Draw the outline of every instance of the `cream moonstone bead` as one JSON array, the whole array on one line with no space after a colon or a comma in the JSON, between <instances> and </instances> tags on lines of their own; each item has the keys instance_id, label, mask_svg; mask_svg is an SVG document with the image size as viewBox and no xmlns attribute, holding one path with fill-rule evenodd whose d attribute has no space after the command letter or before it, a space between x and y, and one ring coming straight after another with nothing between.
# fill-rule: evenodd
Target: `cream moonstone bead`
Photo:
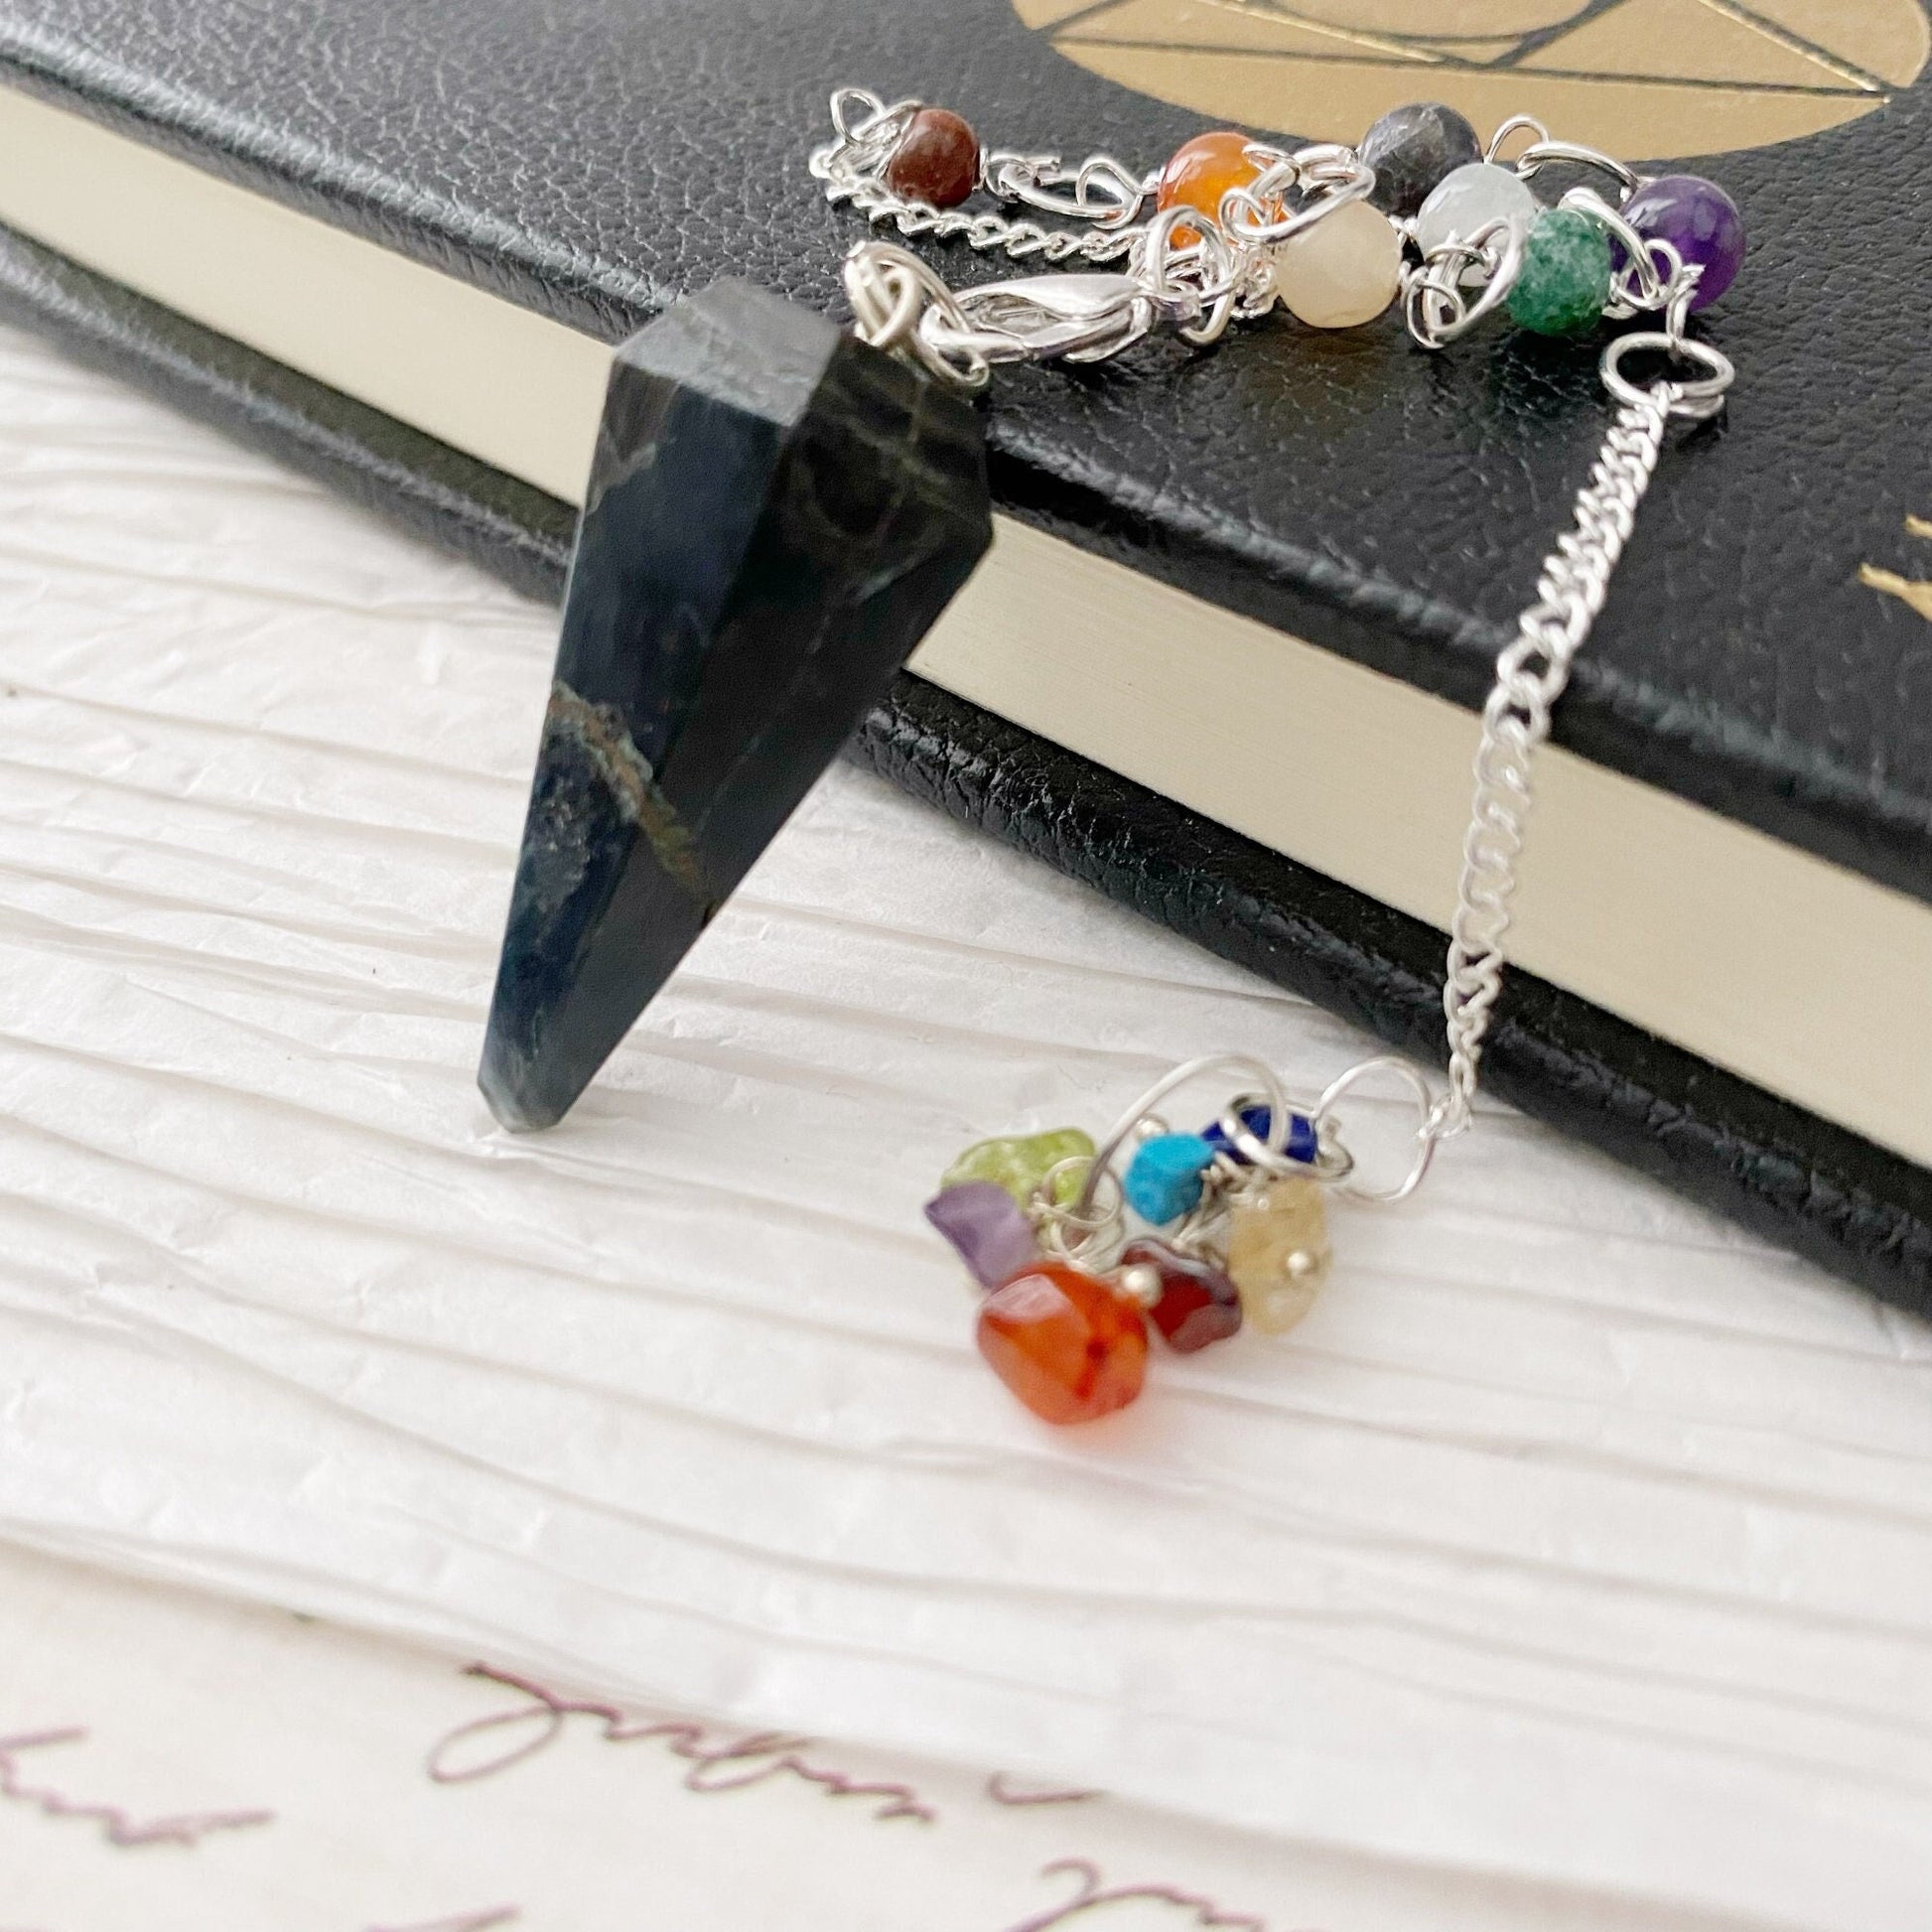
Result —
<instances>
[{"instance_id":1,"label":"cream moonstone bead","mask_svg":"<svg viewBox=\"0 0 1932 1932\"><path fill-rule=\"evenodd\" d=\"M1275 289L1282 303L1305 324L1323 329L1349 328L1367 323L1386 311L1399 290L1402 260L1401 241L1394 224L1364 199L1342 205L1300 233L1273 247Z\"/></svg>"},{"instance_id":2,"label":"cream moonstone bead","mask_svg":"<svg viewBox=\"0 0 1932 1932\"><path fill-rule=\"evenodd\" d=\"M1468 240L1496 219L1509 218L1526 228L1540 206L1526 183L1511 169L1492 163L1469 163L1450 172L1427 198L1413 222L1417 244L1425 256L1452 237Z\"/></svg>"},{"instance_id":3,"label":"cream moonstone bead","mask_svg":"<svg viewBox=\"0 0 1932 1932\"><path fill-rule=\"evenodd\" d=\"M1232 1210L1227 1241L1227 1272L1240 1296L1245 1318L1266 1333L1285 1333L1309 1312L1328 1272L1330 1256L1321 1186L1311 1179L1292 1177L1273 1180L1237 1201Z\"/></svg>"}]
</instances>

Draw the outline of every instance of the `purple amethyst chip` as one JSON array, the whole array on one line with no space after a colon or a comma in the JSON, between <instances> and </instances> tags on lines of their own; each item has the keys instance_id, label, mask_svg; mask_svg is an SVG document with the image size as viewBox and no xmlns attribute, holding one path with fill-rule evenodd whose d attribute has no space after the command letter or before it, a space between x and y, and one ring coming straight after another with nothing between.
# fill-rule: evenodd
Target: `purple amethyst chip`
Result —
<instances>
[{"instance_id":1,"label":"purple amethyst chip","mask_svg":"<svg viewBox=\"0 0 1932 1932\"><path fill-rule=\"evenodd\" d=\"M934 1228L950 1242L978 1283L989 1289L1003 1284L1037 1260L1038 1252L1034 1227L1006 1189L992 1182L971 1181L947 1188L925 1204L924 1213Z\"/></svg>"}]
</instances>

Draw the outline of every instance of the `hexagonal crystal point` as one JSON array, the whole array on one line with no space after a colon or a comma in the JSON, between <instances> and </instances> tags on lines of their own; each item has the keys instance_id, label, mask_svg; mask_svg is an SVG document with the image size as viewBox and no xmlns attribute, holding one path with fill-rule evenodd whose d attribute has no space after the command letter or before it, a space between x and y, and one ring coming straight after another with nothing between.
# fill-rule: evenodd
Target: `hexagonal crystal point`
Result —
<instances>
[{"instance_id":1,"label":"hexagonal crystal point","mask_svg":"<svg viewBox=\"0 0 1932 1932\"><path fill-rule=\"evenodd\" d=\"M569 586L559 650L479 1079L496 1117L515 1129L547 1126L566 1112L972 571L992 537L982 433L972 406L810 311L748 284L725 281L679 303L617 351Z\"/></svg>"}]
</instances>

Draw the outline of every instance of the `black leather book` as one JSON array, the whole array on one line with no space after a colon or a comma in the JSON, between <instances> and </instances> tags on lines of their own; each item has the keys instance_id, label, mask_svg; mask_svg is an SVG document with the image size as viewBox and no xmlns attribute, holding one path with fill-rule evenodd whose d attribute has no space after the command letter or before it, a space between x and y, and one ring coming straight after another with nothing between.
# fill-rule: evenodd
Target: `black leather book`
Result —
<instances>
[{"instance_id":1,"label":"black leather book","mask_svg":"<svg viewBox=\"0 0 1932 1932\"><path fill-rule=\"evenodd\" d=\"M837 83L951 104L998 145L1115 154L1144 169L1207 124L1346 140L1402 99L1445 97L1487 126L1517 111L1637 160L1699 157L1743 206L1753 247L1741 280L1704 326L1740 368L1726 421L1674 442L1543 762L1511 974L1486 1077L1517 1104L1906 1306L1932 1302L1932 532L1926 339L1928 21L1915 0L1315 0L1234 6L1221 0L569 0L398 6L391 0L0 0L0 306L539 592L559 589L609 347L676 296L729 272L829 310L858 218L826 205L804 166ZM1389 317L1343 335L1274 319L1204 354L1154 342L1107 368L1003 370L987 413L1000 533L991 559L853 750L899 783L1421 1054L1440 1056L1440 931L1452 900L1475 705L1608 422L1591 348L1495 330L1430 357ZM1016 273L1011 264L929 245L956 281Z\"/></svg>"}]
</instances>

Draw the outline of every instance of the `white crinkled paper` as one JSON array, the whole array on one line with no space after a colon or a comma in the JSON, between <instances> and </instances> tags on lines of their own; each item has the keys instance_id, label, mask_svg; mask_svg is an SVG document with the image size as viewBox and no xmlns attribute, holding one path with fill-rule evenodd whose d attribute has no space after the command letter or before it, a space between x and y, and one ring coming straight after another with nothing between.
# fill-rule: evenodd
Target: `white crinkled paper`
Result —
<instances>
[{"instance_id":1,"label":"white crinkled paper","mask_svg":"<svg viewBox=\"0 0 1932 1932\"><path fill-rule=\"evenodd\" d=\"M526 1140L494 1128L472 1080L550 656L553 616L17 336L0 340L0 1531L24 1543L327 1613L634 1696L912 1751L1095 1782L1156 1803L1404 1863L1557 1882L1550 1918L1615 1898L1746 1925L1923 1932L1932 1889L1932 1335L1508 1114L1491 1111L1403 1212L1337 1214L1332 1287L1297 1335L1155 1362L1147 1398L1112 1424L1056 1435L1018 1409L971 1349L969 1297L917 1206L959 1145L993 1130L1105 1122L1168 1062L1222 1047L1263 1053L1311 1090L1365 1049L1350 1031L849 770L832 773L565 1126Z\"/></svg>"}]
</instances>

